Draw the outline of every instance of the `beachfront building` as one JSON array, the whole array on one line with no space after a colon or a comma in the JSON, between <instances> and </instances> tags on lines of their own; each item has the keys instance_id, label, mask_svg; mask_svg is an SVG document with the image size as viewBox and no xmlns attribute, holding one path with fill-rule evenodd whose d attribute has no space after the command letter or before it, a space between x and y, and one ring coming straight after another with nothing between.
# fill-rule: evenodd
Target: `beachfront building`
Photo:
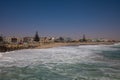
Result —
<instances>
[{"instance_id":1,"label":"beachfront building","mask_svg":"<svg viewBox=\"0 0 120 80\"><path fill-rule=\"evenodd\" d=\"M3 39L5 43L19 43L23 41L23 39L18 37L4 37L4 39Z\"/></svg>"},{"instance_id":2,"label":"beachfront building","mask_svg":"<svg viewBox=\"0 0 120 80\"><path fill-rule=\"evenodd\" d=\"M53 37L40 37L40 43L50 43L55 41L55 38Z\"/></svg>"},{"instance_id":3,"label":"beachfront building","mask_svg":"<svg viewBox=\"0 0 120 80\"><path fill-rule=\"evenodd\" d=\"M73 41L72 38L68 37L66 37L65 39L64 37L64 42L72 42Z\"/></svg>"},{"instance_id":4,"label":"beachfront building","mask_svg":"<svg viewBox=\"0 0 120 80\"><path fill-rule=\"evenodd\" d=\"M109 40L104 38L96 38L91 40L93 41L91 42L109 42Z\"/></svg>"},{"instance_id":5,"label":"beachfront building","mask_svg":"<svg viewBox=\"0 0 120 80\"><path fill-rule=\"evenodd\" d=\"M54 42L55 40L55 38L54 37L50 37L48 40L50 41L48 42Z\"/></svg>"},{"instance_id":6,"label":"beachfront building","mask_svg":"<svg viewBox=\"0 0 120 80\"><path fill-rule=\"evenodd\" d=\"M72 38L68 37L60 37L54 40L56 42L72 42L73 41Z\"/></svg>"},{"instance_id":7,"label":"beachfront building","mask_svg":"<svg viewBox=\"0 0 120 80\"><path fill-rule=\"evenodd\" d=\"M49 41L50 40L46 37L40 37L40 42L43 43L48 43Z\"/></svg>"},{"instance_id":8,"label":"beachfront building","mask_svg":"<svg viewBox=\"0 0 120 80\"><path fill-rule=\"evenodd\" d=\"M11 39L11 43L17 43L15 44L19 43L18 44L23 42L23 38L17 37L12 37Z\"/></svg>"},{"instance_id":9,"label":"beachfront building","mask_svg":"<svg viewBox=\"0 0 120 80\"><path fill-rule=\"evenodd\" d=\"M17 43L18 39L17 41L17 38L13 37L12 39L11 37L11 42L13 43Z\"/></svg>"},{"instance_id":10,"label":"beachfront building","mask_svg":"<svg viewBox=\"0 0 120 80\"><path fill-rule=\"evenodd\" d=\"M65 42L63 37L58 37L60 38L55 39L55 42Z\"/></svg>"},{"instance_id":11,"label":"beachfront building","mask_svg":"<svg viewBox=\"0 0 120 80\"><path fill-rule=\"evenodd\" d=\"M24 43L32 43L34 41L33 37L24 37L23 40Z\"/></svg>"},{"instance_id":12,"label":"beachfront building","mask_svg":"<svg viewBox=\"0 0 120 80\"><path fill-rule=\"evenodd\" d=\"M11 37L4 37L4 42L7 43L11 43Z\"/></svg>"}]
</instances>

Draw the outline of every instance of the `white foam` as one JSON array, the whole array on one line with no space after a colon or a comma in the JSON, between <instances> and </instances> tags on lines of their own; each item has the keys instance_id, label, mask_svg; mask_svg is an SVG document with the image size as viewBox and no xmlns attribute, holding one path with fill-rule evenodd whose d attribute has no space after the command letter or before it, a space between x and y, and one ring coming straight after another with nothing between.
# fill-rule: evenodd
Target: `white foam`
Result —
<instances>
[{"instance_id":1,"label":"white foam","mask_svg":"<svg viewBox=\"0 0 120 80\"><path fill-rule=\"evenodd\" d=\"M117 46L115 45L120 46L120 43L116 43L113 45Z\"/></svg>"},{"instance_id":2,"label":"white foam","mask_svg":"<svg viewBox=\"0 0 120 80\"><path fill-rule=\"evenodd\" d=\"M92 51L114 51L114 50L118 50L118 49L114 48L111 47L111 45L82 45L82 46L79 46L80 49L85 49L86 50L88 49L88 50L92 50ZM113 45L112 46L113 46Z\"/></svg>"},{"instance_id":3,"label":"white foam","mask_svg":"<svg viewBox=\"0 0 120 80\"><path fill-rule=\"evenodd\" d=\"M50 64L57 63L55 64L64 63L78 63L93 60L91 59L96 56L95 55L94 53L96 53L101 50L111 50L111 48L109 47L104 46L106 45L84 45L86 46L82 46L76 47L78 46L64 47L51 48L47 49L29 49L17 51L6 53L2 55L1 54L0 62L0 66L27 66L31 65L46 64Z\"/></svg>"},{"instance_id":4,"label":"white foam","mask_svg":"<svg viewBox=\"0 0 120 80\"><path fill-rule=\"evenodd\" d=\"M2 61L1 65L7 62L7 63L11 63L11 66L15 65L16 66L25 66L35 64L41 64L56 63L70 63L83 61L85 57L86 57L91 54L90 53L89 51L84 51L80 52L82 51L75 49L77 50L70 48L65 47L63 48L59 48L43 49L31 49L18 51L9 53L10 54L4 54L4 55L0 60L1 63Z\"/></svg>"}]
</instances>

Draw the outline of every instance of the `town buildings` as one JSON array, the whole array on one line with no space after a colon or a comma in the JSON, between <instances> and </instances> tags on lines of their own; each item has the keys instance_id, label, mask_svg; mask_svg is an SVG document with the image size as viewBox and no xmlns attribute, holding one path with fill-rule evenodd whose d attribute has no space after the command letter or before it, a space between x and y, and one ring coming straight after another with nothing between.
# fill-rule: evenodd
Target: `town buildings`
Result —
<instances>
[{"instance_id":1,"label":"town buildings","mask_svg":"<svg viewBox=\"0 0 120 80\"><path fill-rule=\"evenodd\" d=\"M25 44L32 43L30 44L37 43L44 43L59 42L105 42L112 41L107 39L101 38L89 39L88 40L84 34L83 37L81 39L77 40L75 40L69 37L60 37L56 38L52 37L39 37L38 33L37 31L34 37L13 37L15 36L11 37L13 36L9 37L5 36L6 37L0 36L0 43L3 42L9 44Z\"/></svg>"}]
</instances>

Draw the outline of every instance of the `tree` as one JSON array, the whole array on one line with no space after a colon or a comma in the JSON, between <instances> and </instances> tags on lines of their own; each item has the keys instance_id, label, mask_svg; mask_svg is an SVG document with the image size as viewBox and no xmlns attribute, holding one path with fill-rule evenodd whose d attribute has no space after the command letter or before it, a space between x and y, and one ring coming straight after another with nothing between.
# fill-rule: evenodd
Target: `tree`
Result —
<instances>
[{"instance_id":1,"label":"tree","mask_svg":"<svg viewBox=\"0 0 120 80\"><path fill-rule=\"evenodd\" d=\"M3 38L4 37L0 36L0 42L3 42Z\"/></svg>"},{"instance_id":2,"label":"tree","mask_svg":"<svg viewBox=\"0 0 120 80\"><path fill-rule=\"evenodd\" d=\"M59 39L57 39L61 42L64 42L64 38L63 37L59 37Z\"/></svg>"},{"instance_id":3,"label":"tree","mask_svg":"<svg viewBox=\"0 0 120 80\"><path fill-rule=\"evenodd\" d=\"M84 33L83 38L83 42L86 42L86 38Z\"/></svg>"},{"instance_id":4,"label":"tree","mask_svg":"<svg viewBox=\"0 0 120 80\"><path fill-rule=\"evenodd\" d=\"M39 42L40 38L39 40L39 36L37 30L34 38L35 43L36 42Z\"/></svg>"}]
</instances>

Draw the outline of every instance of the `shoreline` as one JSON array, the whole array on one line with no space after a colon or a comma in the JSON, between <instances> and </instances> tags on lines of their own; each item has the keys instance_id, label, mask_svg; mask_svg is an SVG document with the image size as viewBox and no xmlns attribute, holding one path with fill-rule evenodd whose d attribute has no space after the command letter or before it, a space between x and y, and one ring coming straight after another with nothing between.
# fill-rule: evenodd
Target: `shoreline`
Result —
<instances>
[{"instance_id":1,"label":"shoreline","mask_svg":"<svg viewBox=\"0 0 120 80\"><path fill-rule=\"evenodd\" d=\"M118 42L73 42L69 43L55 43L43 44L37 47L34 48L37 49L43 49L56 47L65 46L73 46L86 45L111 45L116 43Z\"/></svg>"},{"instance_id":2,"label":"shoreline","mask_svg":"<svg viewBox=\"0 0 120 80\"><path fill-rule=\"evenodd\" d=\"M73 46L86 45L111 45L119 42L67 42L69 43L65 42L54 42L50 43L41 43L31 44L33 45L29 44L27 46L21 45L11 45L13 44L9 45L0 46L0 52L8 52L17 50L28 49L44 49L57 47L66 46Z\"/></svg>"}]
</instances>

